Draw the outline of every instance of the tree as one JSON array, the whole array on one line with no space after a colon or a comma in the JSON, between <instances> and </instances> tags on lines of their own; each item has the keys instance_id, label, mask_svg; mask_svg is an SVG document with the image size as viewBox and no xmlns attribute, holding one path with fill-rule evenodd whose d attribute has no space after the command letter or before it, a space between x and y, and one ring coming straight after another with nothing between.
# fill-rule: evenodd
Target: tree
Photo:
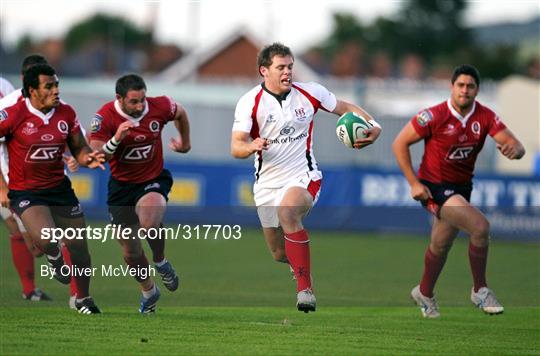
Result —
<instances>
[{"instance_id":1,"label":"tree","mask_svg":"<svg viewBox=\"0 0 540 356\"><path fill-rule=\"evenodd\" d=\"M131 22L120 17L112 16L104 14L96 14L86 20L73 26L66 35L65 40L66 50L69 52L74 52L88 44L98 41L113 46L133 47L133 48L146 46L152 44L152 37L151 33L140 29Z\"/></svg>"}]
</instances>

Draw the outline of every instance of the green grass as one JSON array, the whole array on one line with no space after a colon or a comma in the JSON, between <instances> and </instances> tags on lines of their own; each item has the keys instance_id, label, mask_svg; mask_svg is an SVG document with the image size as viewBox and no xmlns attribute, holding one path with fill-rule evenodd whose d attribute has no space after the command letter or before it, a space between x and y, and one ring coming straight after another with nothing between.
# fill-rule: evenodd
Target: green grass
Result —
<instances>
[{"instance_id":1,"label":"green grass","mask_svg":"<svg viewBox=\"0 0 540 356\"><path fill-rule=\"evenodd\" d=\"M488 281L507 310L503 315L490 317L473 308L469 300L471 281L467 256L467 245L463 238L456 242L436 289L443 316L437 320L424 320L409 299L409 293L420 277L427 238L320 232L311 232L313 273L318 304L317 313L304 314L294 310L295 290L287 266L273 262L258 231L245 231L240 241L181 240L167 241L167 255L181 275L181 289L171 294L163 288L157 314L147 318L136 313L139 295L135 281L128 277L93 278L91 292L104 314L90 317L77 314L67 308L68 289L57 282L38 278L38 285L56 298L52 303L31 303L20 299L20 287L12 265L6 233L2 229L0 243L0 354L143 354L385 354L540 354L540 248L538 244L515 243L494 241L490 248ZM94 266L122 264L119 246L113 241L102 243L93 240L90 245Z\"/></svg>"}]
</instances>

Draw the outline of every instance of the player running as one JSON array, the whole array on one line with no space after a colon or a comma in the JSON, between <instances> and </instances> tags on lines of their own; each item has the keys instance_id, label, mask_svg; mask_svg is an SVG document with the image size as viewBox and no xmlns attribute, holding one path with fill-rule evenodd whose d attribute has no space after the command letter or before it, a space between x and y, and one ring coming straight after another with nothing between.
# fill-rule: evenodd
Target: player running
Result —
<instances>
[{"instance_id":1,"label":"player running","mask_svg":"<svg viewBox=\"0 0 540 356\"><path fill-rule=\"evenodd\" d=\"M356 141L353 147L360 148L375 142L381 131L381 127L359 106L336 99L335 95L317 83L303 83L293 82L293 72L294 58L290 49L282 44L275 43L264 48L259 54L257 61L259 73L265 81L245 94L238 102L232 131L231 152L235 158L246 158L255 154L255 172L254 197L266 242L274 259L279 262L288 263L293 270L297 284L297 309L304 312L315 311L316 301L312 287L309 242L309 236L303 225L302 220L318 200L322 181L322 174L319 170L313 152L313 134L314 116L319 109L339 115L353 111L368 119L374 127L367 130L367 137Z\"/></svg>"},{"instance_id":2,"label":"player running","mask_svg":"<svg viewBox=\"0 0 540 356\"><path fill-rule=\"evenodd\" d=\"M111 175L108 186L108 204L112 223L135 231L139 228L146 229L161 227L168 197L173 182L170 172L163 168L163 158L161 132L168 122L173 121L179 133L179 139L172 139L168 147L175 152L186 153L191 149L188 116L184 108L167 96L153 97L146 97L146 85L142 77L133 74L120 77L116 83L116 99L104 105L96 114L92 123L91 143L92 147L105 153L111 169ZM153 261L166 288L174 292L179 286L179 279L173 267L164 254L165 238L147 239L153 254ZM134 278L139 282L142 292L140 313L154 313L160 294L160 290L149 276L141 271ZM135 237L127 240L120 239L124 260L131 267L139 271L149 265L143 250L140 239Z\"/></svg>"},{"instance_id":3,"label":"player running","mask_svg":"<svg viewBox=\"0 0 540 356\"><path fill-rule=\"evenodd\" d=\"M444 266L448 253L457 234L461 230L469 234L469 259L473 280L473 287L471 291L471 301L487 314L500 314L505 310L485 281L489 240L489 222L480 210L470 204L474 165L488 135L492 137L501 153L509 159L521 159L525 153L524 147L493 111L475 100L479 91L480 79L478 71L470 65L461 65L455 69L451 81L451 94L448 100L419 113L403 128L393 143L393 150L399 165L410 185L413 199L420 201L434 216L430 243L425 253L423 275L419 285L413 288L411 296L420 307L424 317L435 318L440 316L439 307L433 292L437 279ZM412 167L409 146L416 143L424 139L425 150L417 176Z\"/></svg>"},{"instance_id":4,"label":"player running","mask_svg":"<svg viewBox=\"0 0 540 356\"><path fill-rule=\"evenodd\" d=\"M23 85L25 100L1 111L0 116L0 137L5 137L10 159L9 166L9 191L8 196L11 208L20 216L34 244L46 254L55 278L66 285L72 280L70 270L66 269L58 243L41 238L42 229L67 228L82 228L86 226L80 205L71 187L70 181L64 174L64 165L62 157L67 145L79 164L91 168L102 167L103 156L96 152L92 152L80 130L79 122L73 109L60 101L58 88L59 82L54 69L45 63L30 67L24 74ZM80 313L92 314L101 312L89 294L90 276L77 274L74 278L78 289L76 308ZM81 269L90 268L91 264L86 241L73 239L64 241L70 253L74 265Z\"/></svg>"}]
</instances>

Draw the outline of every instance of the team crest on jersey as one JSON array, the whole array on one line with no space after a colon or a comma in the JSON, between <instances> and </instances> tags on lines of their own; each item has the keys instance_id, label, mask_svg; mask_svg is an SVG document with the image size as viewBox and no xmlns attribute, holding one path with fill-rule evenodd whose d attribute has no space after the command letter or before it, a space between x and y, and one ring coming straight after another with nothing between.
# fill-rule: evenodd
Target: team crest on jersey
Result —
<instances>
[{"instance_id":1,"label":"team crest on jersey","mask_svg":"<svg viewBox=\"0 0 540 356\"><path fill-rule=\"evenodd\" d=\"M428 124L428 122L432 120L433 117L432 116L431 112L428 110L424 110L417 115L416 118L417 123L421 126L424 127Z\"/></svg>"},{"instance_id":2,"label":"team crest on jersey","mask_svg":"<svg viewBox=\"0 0 540 356\"><path fill-rule=\"evenodd\" d=\"M303 107L293 110L295 111L296 119L299 121L304 121L306 119L306 115L305 110Z\"/></svg>"},{"instance_id":3,"label":"team crest on jersey","mask_svg":"<svg viewBox=\"0 0 540 356\"><path fill-rule=\"evenodd\" d=\"M476 135L480 135L481 127L480 123L478 121L474 121L471 126L471 128L472 132Z\"/></svg>"},{"instance_id":4,"label":"team crest on jersey","mask_svg":"<svg viewBox=\"0 0 540 356\"><path fill-rule=\"evenodd\" d=\"M98 132L100 130L102 121L104 119L98 114L94 114L96 115L92 118L91 125L91 132L94 133Z\"/></svg>"},{"instance_id":5,"label":"team crest on jersey","mask_svg":"<svg viewBox=\"0 0 540 356\"><path fill-rule=\"evenodd\" d=\"M153 133L159 132L160 126L158 121L154 120L149 123L149 127L150 131L155 132Z\"/></svg>"},{"instance_id":6,"label":"team crest on jersey","mask_svg":"<svg viewBox=\"0 0 540 356\"><path fill-rule=\"evenodd\" d=\"M69 128L67 123L63 120L60 120L58 123L57 127L60 132L64 134L68 134L68 132Z\"/></svg>"},{"instance_id":7,"label":"team crest on jersey","mask_svg":"<svg viewBox=\"0 0 540 356\"><path fill-rule=\"evenodd\" d=\"M8 118L8 114L7 111L3 110L1 110L0 113L0 121L2 121Z\"/></svg>"},{"instance_id":8,"label":"team crest on jersey","mask_svg":"<svg viewBox=\"0 0 540 356\"><path fill-rule=\"evenodd\" d=\"M23 133L28 136L33 134L37 132L38 130L32 122L27 122L25 127L22 129L22 133Z\"/></svg>"}]
</instances>

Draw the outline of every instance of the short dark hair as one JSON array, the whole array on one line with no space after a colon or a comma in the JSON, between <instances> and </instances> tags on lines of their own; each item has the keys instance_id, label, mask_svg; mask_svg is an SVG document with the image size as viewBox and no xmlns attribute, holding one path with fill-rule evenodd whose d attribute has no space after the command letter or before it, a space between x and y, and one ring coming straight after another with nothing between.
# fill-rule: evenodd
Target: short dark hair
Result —
<instances>
[{"instance_id":1,"label":"short dark hair","mask_svg":"<svg viewBox=\"0 0 540 356\"><path fill-rule=\"evenodd\" d=\"M455 68L451 79L451 83L454 84L454 83L460 75L467 75L473 77L478 87L480 86L480 76L479 72L474 66L466 64L464 64Z\"/></svg>"},{"instance_id":2,"label":"short dark hair","mask_svg":"<svg viewBox=\"0 0 540 356\"><path fill-rule=\"evenodd\" d=\"M119 78L116 82L115 92L123 98L126 97L128 91L133 90L146 90L146 85L142 77L138 75L134 74L129 74L123 76Z\"/></svg>"},{"instance_id":3,"label":"short dark hair","mask_svg":"<svg viewBox=\"0 0 540 356\"><path fill-rule=\"evenodd\" d=\"M294 61L294 56L290 48L279 42L274 42L273 44L265 46L259 53L257 59L257 68L259 72L260 67L263 66L267 68L271 66L272 62L272 58L277 55L278 56L291 56Z\"/></svg>"},{"instance_id":4,"label":"short dark hair","mask_svg":"<svg viewBox=\"0 0 540 356\"><path fill-rule=\"evenodd\" d=\"M50 76L54 76L56 73L54 68L47 64L37 64L30 67L24 72L23 81L23 95L29 98L30 94L29 88L33 88L35 89L39 88L40 81L39 80L39 76L42 75Z\"/></svg>"},{"instance_id":5,"label":"short dark hair","mask_svg":"<svg viewBox=\"0 0 540 356\"><path fill-rule=\"evenodd\" d=\"M27 70L31 67L38 64L48 64L47 60L41 55L37 54L33 54L24 58L22 62L21 69L21 74L24 75Z\"/></svg>"}]
</instances>

